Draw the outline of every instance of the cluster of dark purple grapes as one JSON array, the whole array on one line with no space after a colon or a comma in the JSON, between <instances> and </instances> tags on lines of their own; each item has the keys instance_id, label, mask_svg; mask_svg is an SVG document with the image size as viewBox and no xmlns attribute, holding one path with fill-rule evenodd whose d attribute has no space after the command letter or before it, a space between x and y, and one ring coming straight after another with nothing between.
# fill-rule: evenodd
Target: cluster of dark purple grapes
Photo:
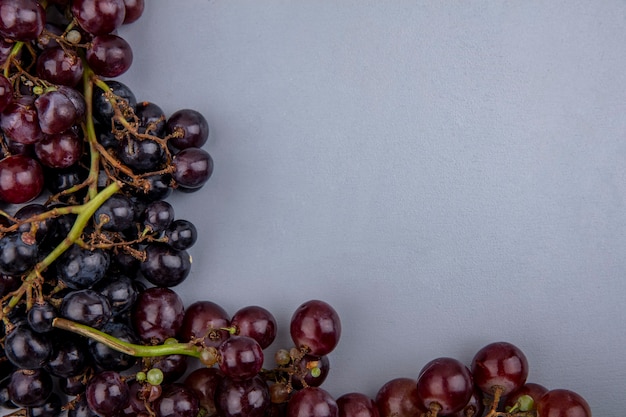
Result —
<instances>
[{"instance_id":1,"label":"cluster of dark purple grapes","mask_svg":"<svg viewBox=\"0 0 626 417\"><path fill-rule=\"evenodd\" d=\"M190 417L425 417L446 416L591 417L589 407L579 395L569 390L549 390L526 381L528 364L520 349L507 343L492 343L477 353L470 368L451 358L438 358L425 366L416 379L400 378L387 382L373 398L357 392L335 398L321 387L330 370L328 355L338 344L342 325L335 309L321 300L306 301L293 314L289 329L294 346L274 352L272 368L264 368L266 351L276 338L277 322L269 311L259 306L244 307L231 316L213 301L198 301L186 307L172 288L187 279L192 262L188 250L197 240L197 231L191 222L176 218L167 198L174 189L191 192L201 189L214 171L211 156L202 149L209 135L208 122L197 110L182 109L167 117L157 104L138 101L128 86L111 79L125 72L132 63L132 50L115 29L139 19L145 6L142 0L0 0L0 258L0 408L15 416Z\"/></svg>"}]
</instances>

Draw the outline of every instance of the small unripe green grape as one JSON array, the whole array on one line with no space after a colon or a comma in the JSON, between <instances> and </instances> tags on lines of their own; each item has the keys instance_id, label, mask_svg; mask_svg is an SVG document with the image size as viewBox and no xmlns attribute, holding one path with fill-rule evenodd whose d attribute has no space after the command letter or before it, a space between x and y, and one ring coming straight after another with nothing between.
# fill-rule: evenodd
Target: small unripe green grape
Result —
<instances>
[{"instance_id":1,"label":"small unripe green grape","mask_svg":"<svg viewBox=\"0 0 626 417\"><path fill-rule=\"evenodd\" d=\"M142 371L138 371L135 377L138 382L144 382L146 379L146 373Z\"/></svg>"},{"instance_id":2,"label":"small unripe green grape","mask_svg":"<svg viewBox=\"0 0 626 417\"><path fill-rule=\"evenodd\" d=\"M147 382L152 385L159 385L163 382L164 376L162 370L161 370L157 368L153 368L148 371L146 375L147 379Z\"/></svg>"},{"instance_id":3,"label":"small unripe green grape","mask_svg":"<svg viewBox=\"0 0 626 417\"><path fill-rule=\"evenodd\" d=\"M317 367L314 367L310 369L310 373L312 377L316 378L320 376L321 374L321 369Z\"/></svg>"},{"instance_id":4,"label":"small unripe green grape","mask_svg":"<svg viewBox=\"0 0 626 417\"><path fill-rule=\"evenodd\" d=\"M171 344L175 344L179 341L174 338L168 338L164 340L163 344L166 345Z\"/></svg>"}]
</instances>

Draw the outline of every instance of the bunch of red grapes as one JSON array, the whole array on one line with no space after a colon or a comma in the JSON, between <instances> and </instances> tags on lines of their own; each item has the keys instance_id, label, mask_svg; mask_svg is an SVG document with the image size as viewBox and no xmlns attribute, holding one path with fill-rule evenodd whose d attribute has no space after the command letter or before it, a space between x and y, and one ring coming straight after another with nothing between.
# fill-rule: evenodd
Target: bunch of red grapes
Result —
<instances>
[{"instance_id":1,"label":"bunch of red grapes","mask_svg":"<svg viewBox=\"0 0 626 417\"><path fill-rule=\"evenodd\" d=\"M187 306L172 288L185 281L192 265L188 250L198 239L194 223L175 217L174 208L165 200L173 192L198 192L213 174L213 158L202 148L210 134L207 120L197 111L185 108L167 116L155 102L138 101L129 87L113 79L128 70L133 58L131 47L117 32L118 27L138 20L144 9L144 0L0 0L0 344L0 406L7 416L198 417L425 417L446 416L591 417L589 406L580 395L565 389L550 390L527 381L528 363L520 349L506 342L490 343L476 354L469 368L454 358L438 358L425 365L415 378L399 378L385 383L373 399L362 393L348 393L335 398L321 387L330 370L329 355L340 341L341 323L335 308L320 300L305 301L293 314L289 328L294 347L275 351L271 367L266 369L266 350L276 340L277 321L269 311L259 306L244 307L231 316L213 301L199 301Z\"/></svg>"}]
</instances>

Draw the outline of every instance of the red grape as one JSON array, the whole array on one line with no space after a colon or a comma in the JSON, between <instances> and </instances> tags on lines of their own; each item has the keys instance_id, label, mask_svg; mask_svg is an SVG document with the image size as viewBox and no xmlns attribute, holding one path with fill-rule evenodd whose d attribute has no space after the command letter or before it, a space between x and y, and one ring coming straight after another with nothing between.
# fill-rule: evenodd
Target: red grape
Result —
<instances>
[{"instance_id":1,"label":"red grape","mask_svg":"<svg viewBox=\"0 0 626 417\"><path fill-rule=\"evenodd\" d=\"M336 402L328 392L320 388L314 387L308 387L294 393L288 402L287 411L287 417L338 417L338 407Z\"/></svg>"},{"instance_id":2,"label":"red grape","mask_svg":"<svg viewBox=\"0 0 626 417\"><path fill-rule=\"evenodd\" d=\"M425 411L420 401L417 390L417 380L410 378L396 378L385 383L378 391L375 398L380 417L399 417L419 415Z\"/></svg>"},{"instance_id":3,"label":"red grape","mask_svg":"<svg viewBox=\"0 0 626 417\"><path fill-rule=\"evenodd\" d=\"M420 400L425 408L430 409L434 406L439 408L439 414L444 415L451 414L460 410L466 405L472 396L473 388L472 377L467 367L457 360L452 358L443 357L432 360L423 367L417 381L417 389Z\"/></svg>"},{"instance_id":4,"label":"red grape","mask_svg":"<svg viewBox=\"0 0 626 417\"><path fill-rule=\"evenodd\" d=\"M520 349L512 344L507 342L496 342L488 345L479 350L475 355L472 361L471 369L475 384L485 393L493 396L495 387L500 387L500 395L505 396L522 386L525 382L528 375L528 363L526 357Z\"/></svg>"},{"instance_id":5,"label":"red grape","mask_svg":"<svg viewBox=\"0 0 626 417\"><path fill-rule=\"evenodd\" d=\"M592 417L592 413L588 404L580 395L572 391L565 389L554 389L549 391L540 398L537 404L537 417Z\"/></svg>"},{"instance_id":6,"label":"red grape","mask_svg":"<svg viewBox=\"0 0 626 417\"><path fill-rule=\"evenodd\" d=\"M298 348L304 347L308 349L307 353L318 356L325 355L329 353L337 346L341 332L341 323L338 315L334 308L325 302L318 300L311 300L300 305L291 318L290 328L290 332L292 339Z\"/></svg>"},{"instance_id":7,"label":"red grape","mask_svg":"<svg viewBox=\"0 0 626 417\"><path fill-rule=\"evenodd\" d=\"M44 186L44 181L43 170L41 166L35 159L22 155L15 155L4 158L0 162L0 200L10 203L17 204L25 203L34 199L40 194Z\"/></svg>"}]
</instances>

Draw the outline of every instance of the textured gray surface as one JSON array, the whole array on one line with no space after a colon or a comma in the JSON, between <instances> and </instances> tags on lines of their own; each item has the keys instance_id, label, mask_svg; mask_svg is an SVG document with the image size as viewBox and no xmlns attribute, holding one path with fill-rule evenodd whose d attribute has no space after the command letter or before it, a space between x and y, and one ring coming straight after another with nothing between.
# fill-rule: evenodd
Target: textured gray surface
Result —
<instances>
[{"instance_id":1,"label":"textured gray surface","mask_svg":"<svg viewBox=\"0 0 626 417\"><path fill-rule=\"evenodd\" d=\"M246 304L260 304L276 314L282 336L269 350L286 345L290 313L306 299L321 298L334 305L343 319L343 340L330 358L332 369L325 387L336 396L353 390L373 395L386 380L401 376L416 377L423 364L438 356L453 356L468 362L480 346L499 339L516 343L527 353L531 367L530 380L552 387L571 388L588 399L596 416L622 416L626 386L625 319L626 254L626 4L621 1L355 1L183 1L150 0L143 18L120 32L133 46L136 62L123 78L140 99L154 101L169 113L186 106L204 112L212 128L206 149L215 157L215 175L201 192L172 198L178 216L194 221L201 233L190 278L178 290L188 303L204 298L217 302L232 313Z\"/></svg>"}]
</instances>

